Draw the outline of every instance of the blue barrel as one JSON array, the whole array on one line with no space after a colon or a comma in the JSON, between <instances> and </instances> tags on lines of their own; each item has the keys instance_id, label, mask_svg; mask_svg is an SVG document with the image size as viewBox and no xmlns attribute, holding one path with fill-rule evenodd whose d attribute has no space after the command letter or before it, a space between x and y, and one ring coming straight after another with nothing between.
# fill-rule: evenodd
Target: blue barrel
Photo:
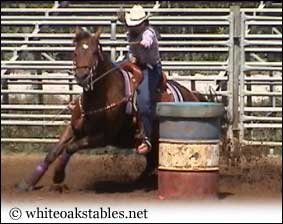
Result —
<instances>
[{"instance_id":1,"label":"blue barrel","mask_svg":"<svg viewBox=\"0 0 283 224\"><path fill-rule=\"evenodd\" d=\"M221 118L224 113L224 109L223 105L218 103L202 102L185 102L183 103L158 103L157 108L157 114L160 119L160 138L168 139L185 140L218 140L220 137L220 126Z\"/></svg>"},{"instance_id":2,"label":"blue barrel","mask_svg":"<svg viewBox=\"0 0 283 224\"><path fill-rule=\"evenodd\" d=\"M190 197L217 196L217 187L219 164L219 151L221 127L221 120L224 114L224 107L221 103L201 102L192 102L176 103L166 102L157 104L156 112L159 117L159 158L158 183L159 194L161 198L176 197ZM181 182L185 186L180 186Z\"/></svg>"}]
</instances>

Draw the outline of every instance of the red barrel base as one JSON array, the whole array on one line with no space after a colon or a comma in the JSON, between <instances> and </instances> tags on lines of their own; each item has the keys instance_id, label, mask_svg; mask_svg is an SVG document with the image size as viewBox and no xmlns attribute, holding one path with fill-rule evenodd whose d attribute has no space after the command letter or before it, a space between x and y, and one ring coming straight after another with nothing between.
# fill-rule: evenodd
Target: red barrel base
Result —
<instances>
[{"instance_id":1,"label":"red barrel base","mask_svg":"<svg viewBox=\"0 0 283 224\"><path fill-rule=\"evenodd\" d=\"M216 199L218 191L218 185L219 171L197 171L199 172L191 171L176 171L162 170L158 170L158 193L160 199L167 199L171 198L178 199L190 199L194 198L197 199Z\"/></svg>"}]
</instances>

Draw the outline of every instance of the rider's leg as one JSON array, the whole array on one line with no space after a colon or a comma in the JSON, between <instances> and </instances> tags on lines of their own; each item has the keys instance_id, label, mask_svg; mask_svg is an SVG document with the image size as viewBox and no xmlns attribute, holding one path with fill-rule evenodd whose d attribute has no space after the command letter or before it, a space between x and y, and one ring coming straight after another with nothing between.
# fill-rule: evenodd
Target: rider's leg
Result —
<instances>
[{"instance_id":1,"label":"rider's leg","mask_svg":"<svg viewBox=\"0 0 283 224\"><path fill-rule=\"evenodd\" d=\"M141 131L143 136L143 140L148 140L150 143L150 139L152 131L152 127L151 110L151 102L149 86L149 75L148 70L147 68L143 70L143 79L139 86L137 90L137 102L138 112L140 116L141 127Z\"/></svg>"},{"instance_id":2,"label":"rider's leg","mask_svg":"<svg viewBox=\"0 0 283 224\"><path fill-rule=\"evenodd\" d=\"M68 125L60 138L59 142L50 150L44 159L38 163L35 169L32 174L28 178L17 184L17 187L22 190L32 190L39 181L43 175L44 175L51 163L53 163L56 159L62 152L64 147L64 144L71 140L73 136L72 129L70 125Z\"/></svg>"},{"instance_id":3,"label":"rider's leg","mask_svg":"<svg viewBox=\"0 0 283 224\"><path fill-rule=\"evenodd\" d=\"M156 92L156 90L160 81L161 73L161 67L158 65L156 65L151 68L147 68L143 70L144 79L143 80L139 86L138 90L137 99L137 104L140 116L142 129L144 132L144 140L141 146L142 149L138 151L141 153L145 153L149 151L151 147L151 140L153 125L153 119L154 115L155 103L153 99Z\"/></svg>"}]
</instances>

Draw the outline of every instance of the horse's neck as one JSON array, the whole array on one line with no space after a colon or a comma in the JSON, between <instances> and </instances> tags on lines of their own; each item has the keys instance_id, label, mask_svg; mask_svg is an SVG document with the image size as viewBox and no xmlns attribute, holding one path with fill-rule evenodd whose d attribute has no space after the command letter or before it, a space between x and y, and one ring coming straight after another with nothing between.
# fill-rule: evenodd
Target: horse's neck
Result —
<instances>
[{"instance_id":1,"label":"horse's neck","mask_svg":"<svg viewBox=\"0 0 283 224\"><path fill-rule=\"evenodd\" d=\"M88 105L88 108L96 108L104 106L115 101L124 96L119 96L123 93L120 91L124 88L123 83L123 79L122 81L120 71L116 70L108 74L101 79L93 86L93 90L86 91L85 90L83 94L84 96L83 104ZM100 75L99 76L104 74L110 70L114 67L113 63L104 55L104 61L100 63L97 67L96 74Z\"/></svg>"}]
</instances>

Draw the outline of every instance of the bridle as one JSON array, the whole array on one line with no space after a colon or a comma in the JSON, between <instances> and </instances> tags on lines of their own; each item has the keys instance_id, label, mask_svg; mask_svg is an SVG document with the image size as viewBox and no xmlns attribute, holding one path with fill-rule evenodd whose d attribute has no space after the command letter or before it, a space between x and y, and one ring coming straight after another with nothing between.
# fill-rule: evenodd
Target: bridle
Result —
<instances>
[{"instance_id":1,"label":"bridle","mask_svg":"<svg viewBox=\"0 0 283 224\"><path fill-rule=\"evenodd\" d=\"M98 55L99 55L98 59L93 66L75 66L74 70L82 68L87 68L89 72L89 74L87 78L86 77L88 83L86 87L83 87L85 91L93 90L94 83L98 82L100 80L112 72L116 70L120 69L120 65L121 63L110 69L104 73L99 76L96 76L96 69L100 60L103 61L104 59L102 52L102 48L100 44L99 43L98 51ZM81 95L79 99L79 103L81 111L82 111L82 116L91 115L106 111L116 107L125 102L131 101L132 97L132 95L123 97L120 101L114 102L105 106L94 110L88 111L83 110L82 100L81 100L83 96Z\"/></svg>"},{"instance_id":2,"label":"bridle","mask_svg":"<svg viewBox=\"0 0 283 224\"><path fill-rule=\"evenodd\" d=\"M96 74L96 70L98 62L98 61L97 59L97 63L96 63L92 66L77 66L74 68L75 70L78 69L88 69L88 74L89 74L86 79L87 85L82 88L86 91L93 90L93 83L92 85L94 78L95 80Z\"/></svg>"},{"instance_id":3,"label":"bridle","mask_svg":"<svg viewBox=\"0 0 283 224\"><path fill-rule=\"evenodd\" d=\"M86 87L83 87L85 91L93 90L93 86L96 75L96 69L99 63L99 60L104 61L104 58L102 52L102 47L100 43L98 43L98 58L95 62L94 65L90 66L76 66L76 64L74 61L74 66L75 66L74 70L81 69L88 69L88 74L89 74L86 79L86 80L88 83Z\"/></svg>"}]
</instances>

